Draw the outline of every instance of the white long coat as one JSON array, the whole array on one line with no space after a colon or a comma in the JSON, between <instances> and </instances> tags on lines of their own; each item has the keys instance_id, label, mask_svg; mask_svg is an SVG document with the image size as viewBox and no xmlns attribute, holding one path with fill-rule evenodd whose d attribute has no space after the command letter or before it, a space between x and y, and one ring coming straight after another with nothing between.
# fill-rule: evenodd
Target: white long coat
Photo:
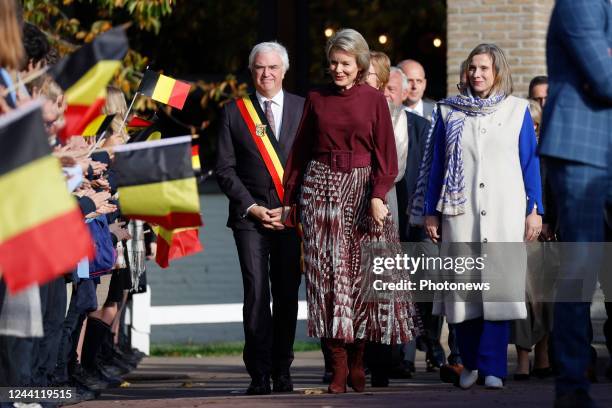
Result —
<instances>
[{"instance_id":1,"label":"white long coat","mask_svg":"<svg viewBox=\"0 0 612 408\"><path fill-rule=\"evenodd\" d=\"M516 97L508 96L494 113L481 117L466 117L462 138L466 203L465 213L457 216L442 216L442 255L447 243L477 242L484 243L514 242L523 243L527 201L519 155L519 136L528 102ZM486 245L488 258L481 276L482 282L491 282L491 289L476 295L483 301L459 302L456 292L436 292L433 313L445 315L449 323L458 323L482 316L486 320L510 320L526 318L526 307L524 301L506 301L523 299L525 287L526 253L523 245ZM441 117L446 121L449 111L447 106L441 105Z\"/></svg>"}]
</instances>

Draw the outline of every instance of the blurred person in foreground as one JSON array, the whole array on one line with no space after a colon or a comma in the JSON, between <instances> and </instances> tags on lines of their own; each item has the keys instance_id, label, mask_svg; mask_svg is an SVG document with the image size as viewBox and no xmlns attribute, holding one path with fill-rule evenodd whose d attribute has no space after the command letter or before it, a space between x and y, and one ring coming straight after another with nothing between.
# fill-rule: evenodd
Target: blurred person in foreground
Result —
<instances>
[{"instance_id":1,"label":"blurred person in foreground","mask_svg":"<svg viewBox=\"0 0 612 408\"><path fill-rule=\"evenodd\" d=\"M39 288L36 284L13 295L9 294L4 280L0 276L0 385L5 386L32 386L34 381L32 369L35 363L33 356L34 342L43 337L43 321ZM21 29L17 16L18 12L18 4L13 0L0 0L0 92L10 91L4 96L0 96L0 116L9 112L19 106L21 102L21 94L13 88L18 71L23 65L25 58ZM3 213L3 217L14 217L20 215Z\"/></svg>"},{"instance_id":2,"label":"blurred person in foreground","mask_svg":"<svg viewBox=\"0 0 612 408\"><path fill-rule=\"evenodd\" d=\"M552 13L547 37L548 97L544 110L539 154L545 159L548 177L556 201L559 226L559 240L566 242L604 242L604 213L610 192L611 160L610 148L612 133L612 2L605 0L557 0ZM563 251L555 306L552 339L553 353L559 373L556 380L556 407L592 407L596 405L589 395L590 384L585 374L591 359L590 301L596 284L596 270L602 263L602 254L598 245L575 245L581 249ZM610 275L609 264L600 272Z\"/></svg>"}]
</instances>

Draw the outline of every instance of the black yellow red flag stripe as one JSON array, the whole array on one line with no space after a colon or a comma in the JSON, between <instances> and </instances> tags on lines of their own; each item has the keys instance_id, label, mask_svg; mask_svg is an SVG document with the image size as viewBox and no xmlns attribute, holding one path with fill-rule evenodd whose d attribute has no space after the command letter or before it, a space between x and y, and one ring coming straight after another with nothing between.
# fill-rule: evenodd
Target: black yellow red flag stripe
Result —
<instances>
[{"instance_id":1,"label":"black yellow red flag stripe","mask_svg":"<svg viewBox=\"0 0 612 408\"><path fill-rule=\"evenodd\" d=\"M115 113L111 115L100 115L87 125L83 132L82 131L82 136L89 137L95 136L99 136L107 130L115 117Z\"/></svg>"},{"instance_id":2,"label":"black yellow red flag stripe","mask_svg":"<svg viewBox=\"0 0 612 408\"><path fill-rule=\"evenodd\" d=\"M157 242L156 263L162 268L167 268L170 261L196 253L202 250L202 246L200 242L198 234L199 228L182 228L171 230L166 229L162 227L157 227Z\"/></svg>"},{"instance_id":3,"label":"black yellow red flag stripe","mask_svg":"<svg viewBox=\"0 0 612 408\"><path fill-rule=\"evenodd\" d=\"M192 145L191 149L192 159L192 167L194 171L201 171L201 165L199 151L199 145Z\"/></svg>"},{"instance_id":4,"label":"black yellow red flag stripe","mask_svg":"<svg viewBox=\"0 0 612 408\"><path fill-rule=\"evenodd\" d=\"M66 123L60 134L60 138L64 139L74 135L81 135L86 126L100 114L105 101L107 84L121 65L121 61L128 51L128 41L123 28L115 28L104 33L95 38L91 43L86 44L76 51L61 60L50 69L50 73L58 84L65 90L65 99L68 105L64 114Z\"/></svg>"},{"instance_id":5,"label":"black yellow red flag stripe","mask_svg":"<svg viewBox=\"0 0 612 408\"><path fill-rule=\"evenodd\" d=\"M153 122L144 119L136 116L133 117L133 118L128 121L127 126L128 133L132 133L138 131L139 131L152 125L153 125Z\"/></svg>"},{"instance_id":6,"label":"black yellow red flag stripe","mask_svg":"<svg viewBox=\"0 0 612 408\"><path fill-rule=\"evenodd\" d=\"M159 102L169 105L178 109L182 109L189 93L191 85L186 82L179 81L170 77L157 73L151 70L146 70L139 86L138 92Z\"/></svg>"},{"instance_id":7,"label":"black yellow red flag stripe","mask_svg":"<svg viewBox=\"0 0 612 408\"><path fill-rule=\"evenodd\" d=\"M123 215L131 218L140 219L170 229L200 226L201 221L198 190L191 163L191 135L153 141L140 142L118 146L114 150L115 159L112 165L117 181L120 207Z\"/></svg>"},{"instance_id":8,"label":"black yellow red flag stripe","mask_svg":"<svg viewBox=\"0 0 612 408\"><path fill-rule=\"evenodd\" d=\"M94 256L93 243L76 202L69 193L57 158L50 155L50 149L47 143L41 108L42 102L36 101L0 117L0 191L5 192L0 202L0 272L10 292L16 292L33 284L42 284L73 269L81 258Z\"/></svg>"},{"instance_id":9,"label":"black yellow red flag stripe","mask_svg":"<svg viewBox=\"0 0 612 408\"><path fill-rule=\"evenodd\" d=\"M284 190L282 182L283 178L284 170L280 155L277 151L275 146L268 135L266 129L267 127L265 121L259 114L250 98L246 96L235 100L242 117L245 122L269 173L272 178L275 188L281 202L283 201L284 194Z\"/></svg>"}]
</instances>

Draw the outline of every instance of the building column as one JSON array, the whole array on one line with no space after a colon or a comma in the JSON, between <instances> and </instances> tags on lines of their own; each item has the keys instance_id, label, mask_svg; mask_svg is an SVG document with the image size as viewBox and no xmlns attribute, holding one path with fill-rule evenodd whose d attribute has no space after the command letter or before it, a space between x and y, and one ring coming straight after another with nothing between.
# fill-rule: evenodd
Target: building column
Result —
<instances>
[{"instance_id":1,"label":"building column","mask_svg":"<svg viewBox=\"0 0 612 408\"><path fill-rule=\"evenodd\" d=\"M447 0L447 95L457 95L456 85L459 81L459 66L474 47L481 43L494 43L504 50L510 66L514 83L514 95L523 97L527 97L529 81L537 75L546 75L546 35L554 0Z\"/></svg>"}]
</instances>

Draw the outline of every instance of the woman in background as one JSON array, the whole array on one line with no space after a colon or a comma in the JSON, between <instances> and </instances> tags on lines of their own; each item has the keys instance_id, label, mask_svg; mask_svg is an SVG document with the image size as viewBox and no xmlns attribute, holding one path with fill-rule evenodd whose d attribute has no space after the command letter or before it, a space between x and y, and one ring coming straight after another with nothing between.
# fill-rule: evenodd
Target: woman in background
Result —
<instances>
[{"instance_id":1,"label":"woman in background","mask_svg":"<svg viewBox=\"0 0 612 408\"><path fill-rule=\"evenodd\" d=\"M39 287L34 285L14 295L10 295L1 276L0 279L0 385L5 386L31 386L33 381L32 371L33 363L33 349L34 338L41 338L43 334L43 320L41 312L41 303ZM22 40L21 28L17 16L17 3L12 0L1 0L0 6L0 85L2 90L12 88L17 71L22 67L25 56ZM19 94L12 89L5 97L0 96L0 117L17 107L19 103Z\"/></svg>"},{"instance_id":2,"label":"woman in background","mask_svg":"<svg viewBox=\"0 0 612 408\"><path fill-rule=\"evenodd\" d=\"M366 79L366 83L376 89L383 91L389 80L390 72L390 59L385 53L376 51L370 51L370 63Z\"/></svg>"}]
</instances>

